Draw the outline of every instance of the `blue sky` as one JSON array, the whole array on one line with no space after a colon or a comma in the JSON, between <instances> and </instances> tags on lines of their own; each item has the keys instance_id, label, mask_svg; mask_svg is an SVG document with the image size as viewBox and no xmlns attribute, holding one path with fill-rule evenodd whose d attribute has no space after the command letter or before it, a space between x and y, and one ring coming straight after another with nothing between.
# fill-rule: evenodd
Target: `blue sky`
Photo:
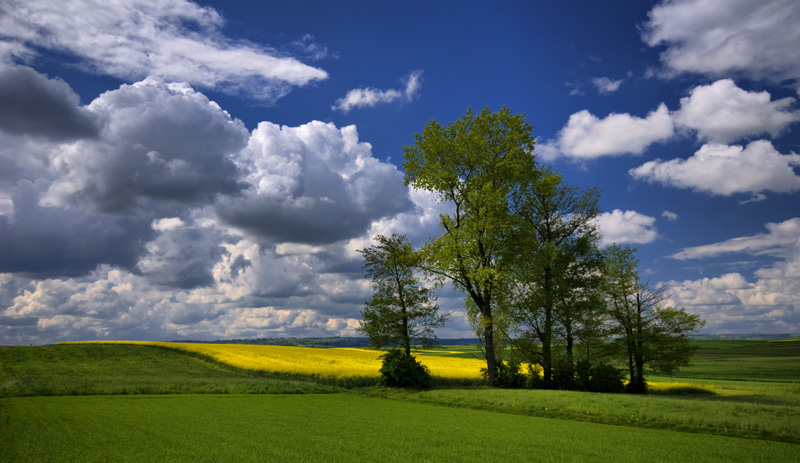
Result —
<instances>
[{"instance_id":1,"label":"blue sky","mask_svg":"<svg viewBox=\"0 0 800 463\"><path fill-rule=\"evenodd\" d=\"M0 0L0 345L87 339L206 339L288 336L352 335L369 288L358 253L376 233L405 233L418 245L437 232L439 206L427 192L411 191L402 183L402 149L431 118L447 124L471 108L507 106L534 125L537 157L578 187L600 187L604 214L597 220L605 241L638 245L641 274L653 284L668 284L669 302L701 315L709 323L703 331L721 333L799 333L800 325L800 115L800 6L794 1L707 0L552 3L544 2L294 2L282 4L172 0L108 1L99 6L80 1ZM472 336L458 294L444 288L439 305L452 316L440 337Z\"/></svg>"}]
</instances>

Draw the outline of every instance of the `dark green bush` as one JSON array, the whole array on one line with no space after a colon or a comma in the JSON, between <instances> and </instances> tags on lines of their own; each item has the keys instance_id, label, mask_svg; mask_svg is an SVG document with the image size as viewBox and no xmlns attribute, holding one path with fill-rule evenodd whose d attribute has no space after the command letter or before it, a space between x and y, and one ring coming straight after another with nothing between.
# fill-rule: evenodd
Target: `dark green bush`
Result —
<instances>
[{"instance_id":1,"label":"dark green bush","mask_svg":"<svg viewBox=\"0 0 800 463\"><path fill-rule=\"evenodd\" d=\"M409 388L422 389L430 387L431 379L428 368L420 363L412 356L399 349L392 349L381 356L383 363L380 371L382 375L382 383L387 386Z\"/></svg>"},{"instance_id":2,"label":"dark green bush","mask_svg":"<svg viewBox=\"0 0 800 463\"><path fill-rule=\"evenodd\" d=\"M553 367L553 377L552 386L554 389L567 390L573 390L578 389L575 378L575 369L571 361L567 358L563 358L556 362L556 363Z\"/></svg>"},{"instance_id":3,"label":"dark green bush","mask_svg":"<svg viewBox=\"0 0 800 463\"><path fill-rule=\"evenodd\" d=\"M612 366L602 363L590 369L590 377L588 390L594 392L622 393L624 391L622 371Z\"/></svg>"},{"instance_id":4,"label":"dark green bush","mask_svg":"<svg viewBox=\"0 0 800 463\"><path fill-rule=\"evenodd\" d=\"M508 362L502 361L497 363L497 371L495 379L495 387L502 388L515 389L526 388L528 381L525 374L521 370L521 364L517 361L512 361ZM486 369L482 369L482 373L486 378Z\"/></svg>"}]
</instances>

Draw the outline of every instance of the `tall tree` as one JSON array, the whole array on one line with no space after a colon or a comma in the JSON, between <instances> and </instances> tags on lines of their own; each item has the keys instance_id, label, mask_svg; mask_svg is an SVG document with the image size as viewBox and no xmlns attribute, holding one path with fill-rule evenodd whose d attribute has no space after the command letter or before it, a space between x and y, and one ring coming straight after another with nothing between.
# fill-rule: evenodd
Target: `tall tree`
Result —
<instances>
[{"instance_id":1,"label":"tall tree","mask_svg":"<svg viewBox=\"0 0 800 463\"><path fill-rule=\"evenodd\" d=\"M424 286L414 273L419 263L419 258L404 235L393 235L389 237L381 235L376 236L377 245L359 250L364 257L364 264L367 270L367 275L372 278L373 294L362 311L363 320L357 330L367 335L372 345L376 347L402 345L406 355L411 355L411 343L420 342L426 344L435 342L434 330L445 323L446 317L438 313L438 306L432 289Z\"/></svg>"},{"instance_id":2,"label":"tall tree","mask_svg":"<svg viewBox=\"0 0 800 463\"><path fill-rule=\"evenodd\" d=\"M440 216L441 235L433 239L424 248L427 270L441 279L448 279L474 303L475 328L483 338L487 365L488 384L493 387L497 366L494 314L498 306L498 296L506 283L506 272L502 258L509 234L513 227L511 200L513 193L535 178L539 172L533 153L535 140L531 133L532 128L521 114L515 115L506 107L495 113L486 107L477 115L471 108L454 122L443 126L433 120L428 122L421 133L415 133L415 143L404 147L405 182L413 187L435 192L440 203L450 204L452 212Z\"/></svg>"},{"instance_id":3,"label":"tall tree","mask_svg":"<svg viewBox=\"0 0 800 463\"><path fill-rule=\"evenodd\" d=\"M606 272L609 313L615 325L614 330L618 340L623 344L630 378L628 390L635 393L646 393L645 369L672 375L679 367L687 365L696 348L690 343L690 334L706 324L698 315L688 313L683 309L667 308L659 306L666 298L664 286L653 288L639 280L638 265L634 248L612 245L606 251Z\"/></svg>"},{"instance_id":4,"label":"tall tree","mask_svg":"<svg viewBox=\"0 0 800 463\"><path fill-rule=\"evenodd\" d=\"M541 344L541 353L538 359L542 366L545 387L551 386L553 367L552 345L555 333L560 332L567 343L567 361L572 365L573 345L582 325L591 323L591 314L596 304L596 294L600 293L599 277L601 261L595 219L599 213L598 203L599 191L593 188L582 192L576 187L564 183L560 175L547 171L538 180L515 192L516 217L518 221L513 242L513 276L516 287L512 307L523 336L538 339ZM531 341L524 344L532 347Z\"/></svg>"}]
</instances>

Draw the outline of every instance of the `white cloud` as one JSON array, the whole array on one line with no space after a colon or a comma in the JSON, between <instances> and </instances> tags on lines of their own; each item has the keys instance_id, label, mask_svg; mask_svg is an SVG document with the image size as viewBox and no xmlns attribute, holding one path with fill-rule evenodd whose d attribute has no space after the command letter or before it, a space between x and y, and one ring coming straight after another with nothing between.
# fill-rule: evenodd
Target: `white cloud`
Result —
<instances>
[{"instance_id":1,"label":"white cloud","mask_svg":"<svg viewBox=\"0 0 800 463\"><path fill-rule=\"evenodd\" d=\"M666 105L662 104L656 110L648 114L645 119L627 114L617 114L613 113L602 119L598 118L585 109L571 115L566 126L558 134L558 149L562 154L573 158L584 159L590 159L608 155L635 154L641 154L647 146L655 142L667 140L674 134L673 122Z\"/></svg>"},{"instance_id":2,"label":"white cloud","mask_svg":"<svg viewBox=\"0 0 800 463\"><path fill-rule=\"evenodd\" d=\"M662 61L674 72L694 72L715 76L732 73L740 73L748 77L776 82L800 78L800 15L800 4L795 0L682 0L678 1L665 1L654 7L649 13L649 19L643 28L643 40L652 47L664 45L668 48L661 54Z\"/></svg>"},{"instance_id":3,"label":"white cloud","mask_svg":"<svg viewBox=\"0 0 800 463\"><path fill-rule=\"evenodd\" d=\"M675 213L667 210L663 210L662 215L663 217L670 221L674 221L678 219L678 215Z\"/></svg>"},{"instance_id":4,"label":"white cloud","mask_svg":"<svg viewBox=\"0 0 800 463\"><path fill-rule=\"evenodd\" d=\"M165 218L154 220L152 224L152 228L156 231L164 232L165 231L169 231L181 228L185 226L185 223L178 217L168 217L170 218Z\"/></svg>"},{"instance_id":5,"label":"white cloud","mask_svg":"<svg viewBox=\"0 0 800 463\"><path fill-rule=\"evenodd\" d=\"M254 235L275 243L288 242L318 245L359 236L365 232L373 221L398 214L412 207L402 175L394 165L373 157L370 144L359 141L356 126L349 126L339 129L334 124L315 121L297 127L289 127L263 122L252 132L248 145L236 159L240 171L247 173L242 181L251 186L240 195L221 199L216 212L229 224L246 230Z\"/></svg>"},{"instance_id":6,"label":"white cloud","mask_svg":"<svg viewBox=\"0 0 800 463\"><path fill-rule=\"evenodd\" d=\"M612 80L606 77L600 77L598 78L593 78L592 83L597 89L600 94L607 94L615 92L619 89L621 85L624 81L624 79Z\"/></svg>"},{"instance_id":7,"label":"white cloud","mask_svg":"<svg viewBox=\"0 0 800 463\"><path fill-rule=\"evenodd\" d=\"M675 124L697 130L699 139L721 143L729 143L743 137L768 133L773 137L778 136L790 124L800 120L800 111L793 111L789 109L796 99L789 97L771 102L769 92L748 92L740 88L730 79L722 79L709 85L699 86L692 90L690 96L681 99L681 109L674 114Z\"/></svg>"},{"instance_id":8,"label":"white cloud","mask_svg":"<svg viewBox=\"0 0 800 463\"><path fill-rule=\"evenodd\" d=\"M421 87L423 80L422 75L423 71L418 70L412 72L404 78L405 84L405 89L399 89L380 90L373 88L367 88L355 89L348 91L346 95L336 101L332 108L346 113L355 108L368 107L372 107L379 104L390 103L405 98L406 101L412 101L417 95Z\"/></svg>"},{"instance_id":9,"label":"white cloud","mask_svg":"<svg viewBox=\"0 0 800 463\"><path fill-rule=\"evenodd\" d=\"M51 168L58 176L44 199L46 205L63 205L89 201L97 209L116 212L142 207L144 201L195 203L212 199L218 194L238 191L237 170L230 157L244 147L249 133L242 122L232 118L215 103L185 84L165 84L153 79L148 80L103 93L86 108L105 124L97 139L85 139L60 145L52 150Z\"/></svg>"},{"instance_id":10,"label":"white cloud","mask_svg":"<svg viewBox=\"0 0 800 463\"><path fill-rule=\"evenodd\" d=\"M4 46L20 56L22 45L30 55L38 47L76 55L86 68L95 72L130 80L138 80L148 76L170 81L186 81L198 86L229 92L243 91L260 100L273 101L288 92L292 86L301 86L313 81L327 79L327 73L323 70L306 65L293 58L281 56L273 50L250 42L235 42L223 35L224 20L216 10L184 0L159 0L87 2L76 0L51 1L47 0L5 0L0 24L4 40L13 44Z\"/></svg>"},{"instance_id":11,"label":"white cloud","mask_svg":"<svg viewBox=\"0 0 800 463\"><path fill-rule=\"evenodd\" d=\"M611 212L605 212L596 218L596 222L600 232L601 237L600 246L607 246L614 243L621 244L629 243L634 244L644 244L652 242L659 236L654 225L656 219L652 217L633 211L624 211L617 209Z\"/></svg>"},{"instance_id":12,"label":"white cloud","mask_svg":"<svg viewBox=\"0 0 800 463\"><path fill-rule=\"evenodd\" d=\"M800 176L795 174L794 167L800 165L800 155L792 153L785 155L778 152L768 140L758 140L750 143L747 147L712 144L703 145L694 155L687 159L675 159L668 161L657 160L651 161L630 170L629 174L638 179L656 182L680 188L688 188L713 194L727 196L738 193L758 193L763 191L790 192L800 190Z\"/></svg>"},{"instance_id":13,"label":"white cloud","mask_svg":"<svg viewBox=\"0 0 800 463\"><path fill-rule=\"evenodd\" d=\"M742 252L757 256L767 255L780 260L770 265L756 270L752 282L739 273L730 273L712 278L667 282L670 288L671 304L699 314L708 321L708 329L717 332L749 333L760 332L800 332L800 257L800 218L793 218L780 223L767 223L768 232L752 236L740 237L717 243L684 249L670 257L681 260L707 258Z\"/></svg>"},{"instance_id":14,"label":"white cloud","mask_svg":"<svg viewBox=\"0 0 800 463\"><path fill-rule=\"evenodd\" d=\"M780 223L766 223L768 233L736 238L718 243L687 248L669 257L679 260L694 259L713 257L729 253L743 252L755 255L785 256L785 249L800 245L800 218L793 218Z\"/></svg>"}]
</instances>

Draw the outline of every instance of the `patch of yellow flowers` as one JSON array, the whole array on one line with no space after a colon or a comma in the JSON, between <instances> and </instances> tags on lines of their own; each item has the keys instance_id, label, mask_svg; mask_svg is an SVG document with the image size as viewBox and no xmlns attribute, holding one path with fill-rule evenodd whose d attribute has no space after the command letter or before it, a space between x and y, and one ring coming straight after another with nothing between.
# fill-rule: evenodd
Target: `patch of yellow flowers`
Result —
<instances>
[{"instance_id":1,"label":"patch of yellow flowers","mask_svg":"<svg viewBox=\"0 0 800 463\"><path fill-rule=\"evenodd\" d=\"M218 361L238 368L275 373L306 375L341 378L354 377L380 377L381 361L379 357L383 352L369 349L347 348L320 348L235 344L176 343L168 342L119 341L99 343L130 344L161 347L205 355ZM429 368L432 376L449 379L481 379L480 369L486 365L482 360L416 354L416 358Z\"/></svg>"}]
</instances>

